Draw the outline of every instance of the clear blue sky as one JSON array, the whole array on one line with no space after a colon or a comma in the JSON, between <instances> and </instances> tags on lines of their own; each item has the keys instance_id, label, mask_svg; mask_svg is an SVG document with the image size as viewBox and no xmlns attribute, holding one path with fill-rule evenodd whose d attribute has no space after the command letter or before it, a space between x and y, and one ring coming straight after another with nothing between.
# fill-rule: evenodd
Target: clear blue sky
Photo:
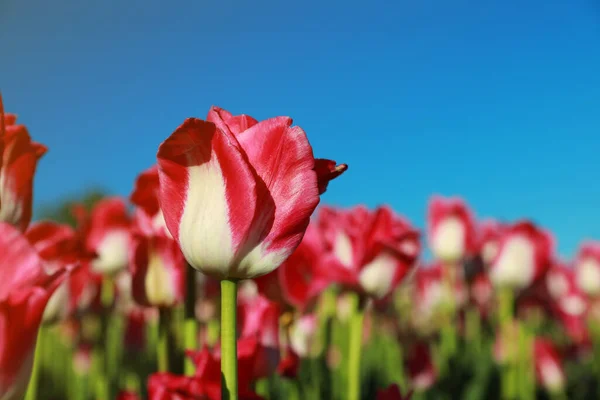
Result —
<instances>
[{"instance_id":1,"label":"clear blue sky","mask_svg":"<svg viewBox=\"0 0 600 400\"><path fill-rule=\"evenodd\" d=\"M157 1L1 0L0 9L0 85L8 111L17 111L35 139L50 146L36 177L35 205L50 203L89 186L103 186L117 194L129 195L136 174L153 163L158 145L188 116L204 117L211 104L260 118L287 114L306 130L317 155L350 164L349 173L331 185L322 201L344 207L361 202L373 206L386 201L422 228L427 198L434 193L463 195L480 215L510 219L529 216L557 234L561 255L571 256L581 238L600 236L600 6L596 0L548 1L382 0L358 2L286 1Z\"/></svg>"}]
</instances>

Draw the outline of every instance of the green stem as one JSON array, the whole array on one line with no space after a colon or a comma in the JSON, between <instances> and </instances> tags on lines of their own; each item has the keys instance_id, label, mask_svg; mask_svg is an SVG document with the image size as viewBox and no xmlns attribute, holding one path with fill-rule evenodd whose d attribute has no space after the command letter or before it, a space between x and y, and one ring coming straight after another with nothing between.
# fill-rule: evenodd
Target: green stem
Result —
<instances>
[{"instance_id":1,"label":"green stem","mask_svg":"<svg viewBox=\"0 0 600 400\"><path fill-rule=\"evenodd\" d=\"M351 298L353 311L350 320L350 334L349 347L348 370L348 400L360 400L360 395L361 382L360 375L360 369L363 325L364 315L364 311L360 303L359 295L352 293Z\"/></svg>"},{"instance_id":2,"label":"green stem","mask_svg":"<svg viewBox=\"0 0 600 400\"><path fill-rule=\"evenodd\" d=\"M157 354L158 366L158 372L169 372L169 359L170 331L170 309L160 309L158 329L159 329L158 336Z\"/></svg>"},{"instance_id":3,"label":"green stem","mask_svg":"<svg viewBox=\"0 0 600 400\"><path fill-rule=\"evenodd\" d=\"M39 329L34 356L32 371L25 399L28 400L33 400L37 399L37 395L39 383L40 372L42 360L43 344L45 329L43 323Z\"/></svg>"},{"instance_id":4,"label":"green stem","mask_svg":"<svg viewBox=\"0 0 600 400\"><path fill-rule=\"evenodd\" d=\"M237 363L236 315L237 307L237 281L233 280L221 280L221 352L222 400L238 400L237 374L238 376Z\"/></svg>"},{"instance_id":5,"label":"green stem","mask_svg":"<svg viewBox=\"0 0 600 400\"><path fill-rule=\"evenodd\" d=\"M197 323L195 315L196 297L196 272L192 267L188 265L186 273L186 293L184 315L184 346L185 350L197 350L198 346L198 338ZM189 357L184 357L184 374L187 376L193 376L195 371L195 365Z\"/></svg>"}]
</instances>

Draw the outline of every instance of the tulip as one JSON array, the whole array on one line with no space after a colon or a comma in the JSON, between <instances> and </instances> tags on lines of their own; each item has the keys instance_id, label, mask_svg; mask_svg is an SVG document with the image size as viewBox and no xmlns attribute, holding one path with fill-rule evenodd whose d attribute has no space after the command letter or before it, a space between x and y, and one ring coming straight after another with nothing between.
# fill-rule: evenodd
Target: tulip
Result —
<instances>
[{"instance_id":1,"label":"tulip","mask_svg":"<svg viewBox=\"0 0 600 400\"><path fill-rule=\"evenodd\" d=\"M588 243L583 243L577 255L575 263L575 277L577 284L583 292L592 297L600 296L600 242L586 242Z\"/></svg>"},{"instance_id":2,"label":"tulip","mask_svg":"<svg viewBox=\"0 0 600 400\"><path fill-rule=\"evenodd\" d=\"M311 223L308 227L302 241L294 253L276 270L268 274L255 279L260 292L272 299L286 304L291 307L303 310L308 307L326 288L330 283L330 278L326 270L327 266L323 263L325 252L324 246L316 224Z\"/></svg>"},{"instance_id":3,"label":"tulip","mask_svg":"<svg viewBox=\"0 0 600 400\"><path fill-rule=\"evenodd\" d=\"M410 400L412 396L412 392L407 393L407 395L403 396L398 385L394 384L382 390L378 390L376 400Z\"/></svg>"},{"instance_id":4,"label":"tulip","mask_svg":"<svg viewBox=\"0 0 600 400\"><path fill-rule=\"evenodd\" d=\"M303 358L308 357L312 353L311 349L317 332L318 324L318 317L314 314L306 314L296 319L290 328L290 346L296 354Z\"/></svg>"},{"instance_id":5,"label":"tulip","mask_svg":"<svg viewBox=\"0 0 600 400\"><path fill-rule=\"evenodd\" d=\"M575 283L575 277L572 269L561 263L554 263L548 271L546 275L545 281L548 292L553 299L559 299L569 292L574 289Z\"/></svg>"},{"instance_id":6,"label":"tulip","mask_svg":"<svg viewBox=\"0 0 600 400\"><path fill-rule=\"evenodd\" d=\"M159 204L159 182L158 167L155 165L139 175L135 183L134 190L130 197L130 202L137 206L136 215L136 221L139 229L148 236L158 234L172 237L166 226L163 214Z\"/></svg>"},{"instance_id":7,"label":"tulip","mask_svg":"<svg viewBox=\"0 0 600 400\"><path fill-rule=\"evenodd\" d=\"M126 206L123 200L115 197L116 198L107 198L102 200L96 204L92 212L86 239L88 249L93 252L97 253L97 257L92 263L93 270L99 273L110 275L114 275L127 267L130 236L130 230L131 222L127 212Z\"/></svg>"},{"instance_id":8,"label":"tulip","mask_svg":"<svg viewBox=\"0 0 600 400\"><path fill-rule=\"evenodd\" d=\"M550 234L527 221L521 221L505 229L501 236L498 253L491 267L490 277L494 285L520 291L530 286L547 271L551 264L551 259L553 248L553 240Z\"/></svg>"},{"instance_id":9,"label":"tulip","mask_svg":"<svg viewBox=\"0 0 600 400\"><path fill-rule=\"evenodd\" d=\"M397 215L389 207L380 207L372 212L361 206L349 210L335 210L322 206L319 216L319 221L329 252L328 259L324 261L330 279L362 295L378 299L387 298L393 290L407 275L414 266L420 250L419 232L410 225L408 221Z\"/></svg>"},{"instance_id":10,"label":"tulip","mask_svg":"<svg viewBox=\"0 0 600 400\"><path fill-rule=\"evenodd\" d=\"M31 374L38 331L47 302L65 277L65 270L60 270L49 276L43 269L42 261L25 237L14 227L6 223L0 223L0 364L0 399L5 400L18 400L23 398Z\"/></svg>"},{"instance_id":11,"label":"tulip","mask_svg":"<svg viewBox=\"0 0 600 400\"><path fill-rule=\"evenodd\" d=\"M453 264L457 263L473 252L476 244L475 235L474 219L466 204L460 198L450 198L446 199L441 197L434 196L429 204L428 217L428 237L432 251L436 258L446 263Z\"/></svg>"},{"instance_id":12,"label":"tulip","mask_svg":"<svg viewBox=\"0 0 600 400\"><path fill-rule=\"evenodd\" d=\"M41 257L44 270L49 274L62 269L71 269L80 264L80 256L83 254L77 241L75 231L70 227L66 225L62 225L52 222L47 221L35 223L30 226L25 235L28 240ZM68 314L74 310L69 305L70 295L70 281L67 277L54 293L48 302L43 318L43 323L54 323L67 317Z\"/></svg>"},{"instance_id":13,"label":"tulip","mask_svg":"<svg viewBox=\"0 0 600 400\"><path fill-rule=\"evenodd\" d=\"M235 399L237 391L235 348L237 280L251 278L266 274L278 267L298 246L329 179L335 178L345 170L347 166L331 167L331 163L315 160L311 147L303 130L293 126L289 117L278 117L259 122L248 115L235 116L220 108L212 107L206 121L190 117L168 138L160 145L157 156L160 189L159 201L168 230L177 242L190 265L208 275L221 280L221 339L223 348L222 369L226 388Z\"/></svg>"},{"instance_id":14,"label":"tulip","mask_svg":"<svg viewBox=\"0 0 600 400\"><path fill-rule=\"evenodd\" d=\"M499 247L500 238L505 228L503 225L496 221L492 220L488 220L480 223L477 228L478 234L478 249L485 267L489 268L493 262L497 255Z\"/></svg>"},{"instance_id":15,"label":"tulip","mask_svg":"<svg viewBox=\"0 0 600 400\"><path fill-rule=\"evenodd\" d=\"M433 386L437 378L437 372L433 363L428 345L424 343L417 343L410 348L408 356L406 360L408 374L412 384L412 387L417 391L424 391Z\"/></svg>"},{"instance_id":16,"label":"tulip","mask_svg":"<svg viewBox=\"0 0 600 400\"><path fill-rule=\"evenodd\" d=\"M564 389L566 381L565 373L563 369L561 359L552 342L546 339L540 338L536 338L534 344L534 353L536 378L539 383L550 392L560 392Z\"/></svg>"},{"instance_id":17,"label":"tulip","mask_svg":"<svg viewBox=\"0 0 600 400\"><path fill-rule=\"evenodd\" d=\"M0 221L12 224L20 230L25 231L31 219L32 213L32 196L34 175L39 159L47 152L47 148L43 145L32 141L25 126L16 124L16 115L4 114L1 95L0 97Z\"/></svg>"},{"instance_id":18,"label":"tulip","mask_svg":"<svg viewBox=\"0 0 600 400\"><path fill-rule=\"evenodd\" d=\"M132 242L131 260L129 264L132 277L132 292L134 300L142 306L169 308L183 301L185 288L185 261L177 243L165 236L146 237L141 235L133 235Z\"/></svg>"},{"instance_id":19,"label":"tulip","mask_svg":"<svg viewBox=\"0 0 600 400\"><path fill-rule=\"evenodd\" d=\"M258 348L256 353L255 362L252 369L252 377L256 379L270 376L276 369L280 361L279 352L279 325L280 309L278 305L262 296L258 295L248 298L241 298L238 304L238 324L241 329L241 338L256 338L258 341Z\"/></svg>"}]
</instances>

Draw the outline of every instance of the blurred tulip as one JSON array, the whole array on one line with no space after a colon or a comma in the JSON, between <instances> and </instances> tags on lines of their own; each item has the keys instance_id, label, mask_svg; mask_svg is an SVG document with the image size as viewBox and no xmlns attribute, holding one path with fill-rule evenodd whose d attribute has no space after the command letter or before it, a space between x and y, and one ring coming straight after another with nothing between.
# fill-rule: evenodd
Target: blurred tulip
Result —
<instances>
[{"instance_id":1,"label":"blurred tulip","mask_svg":"<svg viewBox=\"0 0 600 400\"><path fill-rule=\"evenodd\" d=\"M185 289L185 272L186 264L182 254L176 242L165 236L146 237L136 233L132 239L131 260L129 264L132 277L132 294L137 303L144 306L167 308L183 302Z\"/></svg>"},{"instance_id":2,"label":"blurred tulip","mask_svg":"<svg viewBox=\"0 0 600 400\"><path fill-rule=\"evenodd\" d=\"M540 385L550 392L562 391L564 389L566 381L565 373L563 369L561 359L551 340L540 338L536 338L534 344L534 351L536 378Z\"/></svg>"},{"instance_id":3,"label":"blurred tulip","mask_svg":"<svg viewBox=\"0 0 600 400\"><path fill-rule=\"evenodd\" d=\"M587 242L582 245L577 255L575 263L575 276L577 284L583 292L590 296L594 297L600 295L600 242Z\"/></svg>"},{"instance_id":4,"label":"blurred tulip","mask_svg":"<svg viewBox=\"0 0 600 400\"><path fill-rule=\"evenodd\" d=\"M155 165L141 173L136 180L134 190L130 197L131 203L137 206L135 222L137 227L147 236L162 235L172 238L172 237L166 226L163 214L159 204L159 182L158 167Z\"/></svg>"},{"instance_id":5,"label":"blurred tulip","mask_svg":"<svg viewBox=\"0 0 600 400\"><path fill-rule=\"evenodd\" d=\"M291 379L297 379L300 367L301 360L299 355L293 351L293 349L289 348L286 349L285 356L281 358L280 362L277 368L277 371L280 376L285 377Z\"/></svg>"},{"instance_id":6,"label":"blurred tulip","mask_svg":"<svg viewBox=\"0 0 600 400\"><path fill-rule=\"evenodd\" d=\"M505 228L503 225L496 221L492 220L487 220L480 223L477 228L478 234L478 248L485 267L489 268L498 254L500 242L500 238Z\"/></svg>"},{"instance_id":7,"label":"blurred tulip","mask_svg":"<svg viewBox=\"0 0 600 400\"><path fill-rule=\"evenodd\" d=\"M276 369L279 363L279 322L280 310L278 305L259 295L252 298L246 298L240 297L238 305L238 315L241 338L256 338L258 342L254 364L252 367L252 377L256 379L262 377L270 376Z\"/></svg>"},{"instance_id":8,"label":"blurred tulip","mask_svg":"<svg viewBox=\"0 0 600 400\"><path fill-rule=\"evenodd\" d=\"M137 392L133 391L125 390L121 390L117 395L116 400L142 400L142 399Z\"/></svg>"},{"instance_id":9,"label":"blurred tulip","mask_svg":"<svg viewBox=\"0 0 600 400\"><path fill-rule=\"evenodd\" d=\"M531 285L546 272L550 266L553 249L553 239L549 233L537 227L532 222L522 221L506 228L501 235L498 253L491 266L490 277L494 285L519 290L524 289Z\"/></svg>"},{"instance_id":10,"label":"blurred tulip","mask_svg":"<svg viewBox=\"0 0 600 400\"><path fill-rule=\"evenodd\" d=\"M260 291L273 300L284 302L301 311L307 308L311 303L329 285L330 280L323 262L325 249L316 224L310 223L302 241L294 253L275 271L255 279Z\"/></svg>"},{"instance_id":11,"label":"blurred tulip","mask_svg":"<svg viewBox=\"0 0 600 400\"><path fill-rule=\"evenodd\" d=\"M403 280L414 266L420 250L419 233L405 219L395 214L389 207L381 207L372 212L361 206L348 210L336 210L325 207L321 208L318 222L323 232L328 248L328 257L324 262L331 281L339 283L351 289L380 300L388 297L396 286Z\"/></svg>"},{"instance_id":12,"label":"blurred tulip","mask_svg":"<svg viewBox=\"0 0 600 400\"><path fill-rule=\"evenodd\" d=\"M16 115L4 114L1 95L0 96L0 222L5 222L11 224L24 232L31 219L34 176L39 159L47 152L47 148L43 145L32 141L25 126L16 124Z\"/></svg>"},{"instance_id":13,"label":"blurred tulip","mask_svg":"<svg viewBox=\"0 0 600 400\"><path fill-rule=\"evenodd\" d=\"M208 122L189 117L160 147L158 153L160 188L160 202L168 229L179 244L188 262L195 268L218 279L238 278L243 279L264 275L278 267L298 246L308 225L310 216L318 203L320 191L325 189L324 181L335 176L315 163L311 147L302 128L291 126L292 120L286 117L279 117L259 122L246 115L234 116L220 108L214 107L209 111ZM316 172L327 174L320 178ZM339 171L345 170L346 166L340 166Z\"/></svg>"},{"instance_id":14,"label":"blurred tulip","mask_svg":"<svg viewBox=\"0 0 600 400\"><path fill-rule=\"evenodd\" d=\"M296 354L303 358L311 356L311 352L317 331L318 327L318 317L314 314L309 314L298 317L292 324L290 328L290 346Z\"/></svg>"},{"instance_id":15,"label":"blurred tulip","mask_svg":"<svg viewBox=\"0 0 600 400\"><path fill-rule=\"evenodd\" d=\"M130 233L131 221L124 202L121 198L114 197L104 199L98 202L92 211L86 240L88 249L96 253L97 257L92 263L92 267L95 272L104 274L113 275L127 267L128 261L128 254L130 243Z\"/></svg>"},{"instance_id":16,"label":"blurred tulip","mask_svg":"<svg viewBox=\"0 0 600 400\"><path fill-rule=\"evenodd\" d=\"M548 271L546 275L546 285L548 292L553 299L559 299L572 290L575 284L573 270L561 263L554 263Z\"/></svg>"},{"instance_id":17,"label":"blurred tulip","mask_svg":"<svg viewBox=\"0 0 600 400\"><path fill-rule=\"evenodd\" d=\"M402 395L399 387L397 384L394 384L383 390L378 390L377 396L376 400L410 400L412 396L412 392L410 392L405 396Z\"/></svg>"},{"instance_id":18,"label":"blurred tulip","mask_svg":"<svg viewBox=\"0 0 600 400\"><path fill-rule=\"evenodd\" d=\"M23 235L11 225L4 223L0 223L0 397L4 400L20 400L25 393L31 373L38 331L47 302L65 277L65 270L60 270L50 275L44 271L42 261L34 249Z\"/></svg>"},{"instance_id":19,"label":"blurred tulip","mask_svg":"<svg viewBox=\"0 0 600 400\"><path fill-rule=\"evenodd\" d=\"M458 262L474 252L476 243L474 220L471 212L463 200L458 198L443 198L435 195L430 202L428 210L428 237L431 249L435 257L443 262L453 264Z\"/></svg>"},{"instance_id":20,"label":"blurred tulip","mask_svg":"<svg viewBox=\"0 0 600 400\"><path fill-rule=\"evenodd\" d=\"M408 356L406 360L407 369L411 382L413 388L417 391L423 391L433 386L437 378L437 373L431 357L430 349L426 343L416 343L408 349Z\"/></svg>"}]
</instances>

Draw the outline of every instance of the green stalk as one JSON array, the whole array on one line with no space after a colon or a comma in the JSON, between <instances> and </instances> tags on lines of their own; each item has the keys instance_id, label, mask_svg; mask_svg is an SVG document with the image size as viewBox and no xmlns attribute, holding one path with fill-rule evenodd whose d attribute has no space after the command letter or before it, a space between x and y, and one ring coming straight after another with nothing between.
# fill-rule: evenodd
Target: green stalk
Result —
<instances>
[{"instance_id":1,"label":"green stalk","mask_svg":"<svg viewBox=\"0 0 600 400\"><path fill-rule=\"evenodd\" d=\"M501 386L502 394L502 399L509 400L515 399L519 390L519 361L514 359L516 352L512 339L514 299L514 295L511 288L501 288L498 294L499 308L498 321L501 333L504 335L502 339L505 353L507 358L502 368L502 382ZM517 359L521 358L517 356Z\"/></svg>"},{"instance_id":2,"label":"green stalk","mask_svg":"<svg viewBox=\"0 0 600 400\"><path fill-rule=\"evenodd\" d=\"M237 280L221 280L221 354L222 400L238 400L237 340L236 336L237 286Z\"/></svg>"},{"instance_id":3,"label":"green stalk","mask_svg":"<svg viewBox=\"0 0 600 400\"><path fill-rule=\"evenodd\" d=\"M43 343L46 329L42 323L39 328L34 357L32 371L26 395L25 400L33 400L37 399L37 395L39 383L40 374L42 359L43 347Z\"/></svg>"},{"instance_id":4,"label":"green stalk","mask_svg":"<svg viewBox=\"0 0 600 400\"><path fill-rule=\"evenodd\" d=\"M192 267L188 265L186 273L186 290L185 307L184 311L185 315L184 324L184 350L197 350L198 346L198 338L197 323L195 314L196 296L196 272ZM187 376L193 376L195 371L195 365L188 357L184 357L184 374Z\"/></svg>"},{"instance_id":5,"label":"green stalk","mask_svg":"<svg viewBox=\"0 0 600 400\"><path fill-rule=\"evenodd\" d=\"M168 372L170 367L169 366L169 357L170 335L170 309L160 309L158 328L158 342L157 351L158 371L161 372Z\"/></svg>"},{"instance_id":6,"label":"green stalk","mask_svg":"<svg viewBox=\"0 0 600 400\"><path fill-rule=\"evenodd\" d=\"M364 311L360 303L359 295L353 293L350 298L352 302L352 314L350 318L350 334L349 347L348 370L348 400L359 400L361 385L360 368L362 344L362 336L364 315Z\"/></svg>"}]
</instances>

